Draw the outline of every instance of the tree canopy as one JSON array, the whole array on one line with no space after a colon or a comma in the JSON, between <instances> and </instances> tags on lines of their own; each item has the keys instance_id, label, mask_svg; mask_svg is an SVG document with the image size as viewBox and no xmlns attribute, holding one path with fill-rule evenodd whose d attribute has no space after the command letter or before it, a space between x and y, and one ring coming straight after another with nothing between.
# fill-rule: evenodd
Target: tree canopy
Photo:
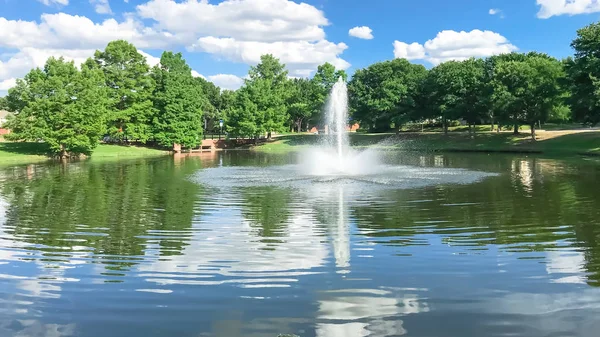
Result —
<instances>
[{"instance_id":1,"label":"tree canopy","mask_svg":"<svg viewBox=\"0 0 600 337\"><path fill-rule=\"evenodd\" d=\"M76 68L73 62L68 62L63 59L49 58L43 69L34 69L27 74L24 79L17 80L17 86L9 90L7 104L10 110L15 112L13 117L5 124L12 132L5 138L16 141L42 141L47 144L51 152L61 157L66 157L76 154L90 154L97 145L99 140L105 129L104 119L106 106L106 91L103 86L104 76L101 70L90 59L83 64L80 71Z\"/></svg>"},{"instance_id":2,"label":"tree canopy","mask_svg":"<svg viewBox=\"0 0 600 337\"><path fill-rule=\"evenodd\" d=\"M259 63L250 68L242 86L237 90L223 90L203 77L193 77L191 68L180 53L164 52L158 65L151 69L146 59L133 44L123 40L113 41L77 68L74 63L50 57L42 69L33 69L10 90L8 96L0 99L0 108L14 112L5 126L11 130L8 140L45 142L52 154L59 156L90 154L100 140L154 145L169 148L176 144L193 148L201 142L204 131L215 132L219 121L224 120L224 130L228 137L256 138L284 131L302 132L323 124L322 113L330 91L339 78L348 82L350 118L364 129L377 132L395 128L399 132L405 124L414 123L442 125L447 132L450 124L463 123L473 130L472 125L487 123L513 127L516 133L522 124L529 125L534 141L536 126L549 121L574 121L594 125L600 122L600 23L595 23L579 30L571 45L575 51L574 56L561 61L540 52L513 53L443 62L430 68L401 59L378 62L355 71L350 79L345 71L327 62L318 66L312 78L297 78L289 76L286 66L273 55L262 55Z\"/></svg>"},{"instance_id":3,"label":"tree canopy","mask_svg":"<svg viewBox=\"0 0 600 337\"><path fill-rule=\"evenodd\" d=\"M120 140L135 140L144 143L152 138L152 128L151 124L153 103L151 97L155 85L148 73L150 69L144 56L139 53L135 46L123 40L118 40L109 43L104 51L96 51L94 58L104 73L106 86L108 90L109 100L107 118L108 125L107 132L114 138Z\"/></svg>"}]
</instances>

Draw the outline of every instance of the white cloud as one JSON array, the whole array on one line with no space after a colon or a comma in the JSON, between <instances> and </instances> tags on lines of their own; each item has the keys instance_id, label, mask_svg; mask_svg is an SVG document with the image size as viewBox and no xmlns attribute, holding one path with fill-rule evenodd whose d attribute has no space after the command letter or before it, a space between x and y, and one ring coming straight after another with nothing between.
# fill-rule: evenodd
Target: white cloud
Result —
<instances>
[{"instance_id":1,"label":"white cloud","mask_svg":"<svg viewBox=\"0 0 600 337\"><path fill-rule=\"evenodd\" d=\"M195 77L199 77L205 79L207 78L195 70L192 70L192 76Z\"/></svg>"},{"instance_id":2,"label":"white cloud","mask_svg":"<svg viewBox=\"0 0 600 337\"><path fill-rule=\"evenodd\" d=\"M488 13L491 15L496 15L500 18L503 19L504 17L503 11L501 9L493 8L488 11Z\"/></svg>"},{"instance_id":3,"label":"white cloud","mask_svg":"<svg viewBox=\"0 0 600 337\"><path fill-rule=\"evenodd\" d=\"M3 91L9 90L5 86L14 85L15 78L19 78L23 76L32 69L38 67L43 67L49 57L63 57L69 61L73 61L78 68L88 57L93 57L95 49L40 49L27 47L14 54L5 62L0 61L0 97ZM139 49L140 54L145 56L149 65L154 66L160 62L160 58L155 57Z\"/></svg>"},{"instance_id":4,"label":"white cloud","mask_svg":"<svg viewBox=\"0 0 600 337\"><path fill-rule=\"evenodd\" d=\"M158 32L150 28L145 27L139 22L130 17L122 22L118 22L114 19L108 19L100 23L95 23L87 17L62 13L55 14L42 14L40 24L34 21L10 20L0 17L0 47L15 48L31 47L40 48L63 48L67 49L104 48L108 42L118 39L124 39L141 48L163 48L174 42L173 35L166 32Z\"/></svg>"},{"instance_id":5,"label":"white cloud","mask_svg":"<svg viewBox=\"0 0 600 337\"><path fill-rule=\"evenodd\" d=\"M109 4L108 0L89 0L90 4L94 5L94 8L97 14L112 14L112 11Z\"/></svg>"},{"instance_id":6,"label":"white cloud","mask_svg":"<svg viewBox=\"0 0 600 337\"><path fill-rule=\"evenodd\" d=\"M218 4L211 4L204 0L191 0L184 2L176 2L168 0L152 0L144 4L137 6L138 13L142 18L155 20L159 27L178 34L200 36L225 36L247 41L265 41L270 42L279 41L298 40L317 41L325 38L325 34L321 26L329 24L323 12L311 5L285 0L226 0Z\"/></svg>"},{"instance_id":7,"label":"white cloud","mask_svg":"<svg viewBox=\"0 0 600 337\"><path fill-rule=\"evenodd\" d=\"M10 78L0 82L0 97L7 95L9 89L15 86L16 84L16 78Z\"/></svg>"},{"instance_id":8,"label":"white cloud","mask_svg":"<svg viewBox=\"0 0 600 337\"><path fill-rule=\"evenodd\" d=\"M0 81L4 79L8 79L16 77L21 77L31 69L37 67L42 67L50 56L58 57L62 56L69 61L74 61L77 66L84 62L87 58L93 56L95 50L44 49L32 48L28 47L22 49L5 62L0 61Z\"/></svg>"},{"instance_id":9,"label":"white cloud","mask_svg":"<svg viewBox=\"0 0 600 337\"><path fill-rule=\"evenodd\" d=\"M362 26L358 27L355 27L349 30L349 35L353 37L356 37L361 39L365 39L369 40L374 38L373 34L372 33L372 29L367 26Z\"/></svg>"},{"instance_id":10,"label":"white cloud","mask_svg":"<svg viewBox=\"0 0 600 337\"><path fill-rule=\"evenodd\" d=\"M69 0L37 0L47 6L51 6L53 4L61 5L65 6L69 4Z\"/></svg>"},{"instance_id":11,"label":"white cloud","mask_svg":"<svg viewBox=\"0 0 600 337\"><path fill-rule=\"evenodd\" d=\"M62 13L44 14L36 21L0 19L0 47L15 51L12 59L0 64L0 81L15 77L22 77L31 67L44 65L40 59L51 51L63 51L67 58L74 54L78 57L91 56L90 50L103 49L108 42L119 39L127 40L142 49L163 49L186 48L191 51L207 52L219 59L225 59L250 65L258 63L262 54L271 53L287 64L291 76L307 77L322 63L329 62L342 69L346 69L351 65L340 57L347 44L326 41L323 27L330 24L323 12L312 5L286 0L226 0L214 5L205 0L189 0L182 2L167 0L149 0L137 6L136 12L125 14L124 19L119 21L113 18L96 22L87 17ZM88 0L99 13L110 13L109 0ZM157 63L156 58L150 55L145 55L151 65ZM43 0L49 3L68 3L68 0ZM153 20L151 26L146 25L147 20Z\"/></svg>"},{"instance_id":12,"label":"white cloud","mask_svg":"<svg viewBox=\"0 0 600 337\"><path fill-rule=\"evenodd\" d=\"M497 33L490 31L475 30L468 32L463 31L459 32L446 30L438 33L434 39L429 40L422 45L418 43L407 44L399 41L394 41L394 55L397 57L404 57L410 59L423 59L435 65L450 60L465 60L471 57L483 57L516 51L518 48L510 43L505 37Z\"/></svg>"},{"instance_id":13,"label":"white cloud","mask_svg":"<svg viewBox=\"0 0 600 337\"><path fill-rule=\"evenodd\" d=\"M243 79L235 75L227 74L218 74L216 75L208 76L208 79L216 85L223 89L233 90L237 90L239 88L243 85L244 81Z\"/></svg>"},{"instance_id":14,"label":"white cloud","mask_svg":"<svg viewBox=\"0 0 600 337\"><path fill-rule=\"evenodd\" d=\"M404 58L410 60L417 59L421 59L425 58L425 48L421 44L417 43L413 43L409 44L395 40L394 45L394 54L395 58Z\"/></svg>"},{"instance_id":15,"label":"white cloud","mask_svg":"<svg viewBox=\"0 0 600 337\"><path fill-rule=\"evenodd\" d=\"M261 55L267 54L271 54L280 59L282 63L286 64L292 76L306 76L316 69L317 66L326 62L333 64L337 69L347 69L351 64L338 57L348 46L343 43L337 44L324 40L313 43L307 41L277 42L272 43L252 41L239 41L232 38L202 37L189 49L207 52L213 54L220 55L229 60L253 65L259 63Z\"/></svg>"},{"instance_id":16,"label":"white cloud","mask_svg":"<svg viewBox=\"0 0 600 337\"><path fill-rule=\"evenodd\" d=\"M553 16L585 14L591 13L600 12L600 1L596 0L536 0L537 5L541 7L537 15L538 18L545 19L549 18Z\"/></svg>"},{"instance_id":17,"label":"white cloud","mask_svg":"<svg viewBox=\"0 0 600 337\"><path fill-rule=\"evenodd\" d=\"M156 57L149 54L141 50L138 50L139 53L145 57L147 62L150 67L153 67L159 64L160 62L160 57Z\"/></svg>"},{"instance_id":18,"label":"white cloud","mask_svg":"<svg viewBox=\"0 0 600 337\"><path fill-rule=\"evenodd\" d=\"M207 1L190 0L185 2L177 2L166 0L152 0L137 7L137 12L140 17L156 21L156 27L170 32L181 41L185 41L190 51L200 51L212 54L219 58L253 65L258 63L262 54L271 53L288 66L292 75L307 76L320 64L329 62L344 70L351 65L338 56L348 47L342 43L337 44L327 41L322 27L329 24L323 12L311 5L285 0L226 0L217 4L211 4Z\"/></svg>"}]
</instances>

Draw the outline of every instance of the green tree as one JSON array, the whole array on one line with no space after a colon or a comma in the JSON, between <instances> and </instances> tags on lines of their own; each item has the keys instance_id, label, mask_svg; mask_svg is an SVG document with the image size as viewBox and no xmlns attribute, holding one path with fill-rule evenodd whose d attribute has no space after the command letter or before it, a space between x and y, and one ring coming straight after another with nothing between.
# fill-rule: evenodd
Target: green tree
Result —
<instances>
[{"instance_id":1,"label":"green tree","mask_svg":"<svg viewBox=\"0 0 600 337\"><path fill-rule=\"evenodd\" d=\"M483 60L474 58L464 61L451 61L445 62L435 67L429 72L424 91L425 91L428 99L432 102L431 109L431 114L437 117L441 117L445 134L448 130L448 120L462 118L469 124L469 132L473 129L470 127L482 119L485 115L486 108L485 89L485 65Z\"/></svg>"},{"instance_id":2,"label":"green tree","mask_svg":"<svg viewBox=\"0 0 600 337\"><path fill-rule=\"evenodd\" d=\"M204 123L204 130L214 130L218 125L218 120L223 118L221 103L221 89L213 83L201 77L198 77L194 79L202 89L203 94L205 98L203 107L202 107Z\"/></svg>"},{"instance_id":3,"label":"green tree","mask_svg":"<svg viewBox=\"0 0 600 337\"><path fill-rule=\"evenodd\" d=\"M388 129L392 123L398 127L407 121L419 119L422 114L419 110L418 97L419 89L428 72L424 66L412 64L404 59L395 59L395 60L376 63L364 69L357 70L349 84L350 106L354 118L374 131L382 131Z\"/></svg>"},{"instance_id":4,"label":"green tree","mask_svg":"<svg viewBox=\"0 0 600 337\"><path fill-rule=\"evenodd\" d=\"M313 110L311 106L311 94L313 91L314 85L310 80L301 78L302 79L293 79L291 82L291 94L287 103L288 110L288 114L290 117L291 124L296 128L297 132L301 132L302 128L303 122L309 119L313 114Z\"/></svg>"},{"instance_id":5,"label":"green tree","mask_svg":"<svg viewBox=\"0 0 600 337\"><path fill-rule=\"evenodd\" d=\"M245 85L238 90L237 101L229 117L228 126L232 135L243 137L250 136L256 137L260 134L268 133L268 138L273 131L285 131L285 124L288 119L286 103L290 93L285 65L280 63L278 59L270 55L263 55L259 64L251 68L249 72L249 79L245 80Z\"/></svg>"},{"instance_id":6,"label":"green tree","mask_svg":"<svg viewBox=\"0 0 600 337\"><path fill-rule=\"evenodd\" d=\"M96 51L95 59L103 71L106 79L110 102L107 118L108 126L107 131L113 137L121 141L135 140L144 143L152 139L152 95L154 84L149 74L149 67L144 56L137 51L136 47L126 41L118 40L109 43L104 51Z\"/></svg>"},{"instance_id":7,"label":"green tree","mask_svg":"<svg viewBox=\"0 0 600 337\"><path fill-rule=\"evenodd\" d=\"M556 106L560 105L563 94L560 84L564 74L560 61L546 56L530 55L523 61L509 61L499 62L496 66L494 84L494 98L497 103L511 118L515 127L515 133L518 133L518 127L521 122L528 124L531 128L532 141L536 139L535 129L536 123L545 121Z\"/></svg>"},{"instance_id":8,"label":"green tree","mask_svg":"<svg viewBox=\"0 0 600 337\"><path fill-rule=\"evenodd\" d=\"M160 64L153 68L152 74L156 87L153 95L156 114L153 121L155 139L162 146L168 147L178 144L187 147L194 147L201 143L202 137L202 108L207 100L203 94L202 87L198 85L191 73L191 69L184 60L181 53L164 52L161 57Z\"/></svg>"},{"instance_id":9,"label":"green tree","mask_svg":"<svg viewBox=\"0 0 600 337\"><path fill-rule=\"evenodd\" d=\"M574 119L587 124L595 125L600 122L600 23L593 23L577 31L577 36L570 45L575 51L574 57L566 60L565 65L569 80L571 95L570 101Z\"/></svg>"},{"instance_id":10,"label":"green tree","mask_svg":"<svg viewBox=\"0 0 600 337\"><path fill-rule=\"evenodd\" d=\"M73 62L68 62L63 59L49 58L43 69L36 68L28 73L23 80L18 80L16 87L10 89L7 100L9 110L15 113L5 126L13 131L5 138L15 141L44 141L48 146L49 150L52 154L63 158L82 154L89 155L97 145L99 139L105 130L104 119L107 101L103 74L93 62L89 60L83 64L80 71L76 68Z\"/></svg>"},{"instance_id":11,"label":"green tree","mask_svg":"<svg viewBox=\"0 0 600 337\"><path fill-rule=\"evenodd\" d=\"M340 77L346 82L348 79L348 74L343 70L337 70L331 63L326 63L317 67L317 71L311 80L311 86L308 86L304 89L309 91L311 102L310 107L312 111L311 121L314 123L319 123L328 97L333 85L337 82Z\"/></svg>"}]
</instances>

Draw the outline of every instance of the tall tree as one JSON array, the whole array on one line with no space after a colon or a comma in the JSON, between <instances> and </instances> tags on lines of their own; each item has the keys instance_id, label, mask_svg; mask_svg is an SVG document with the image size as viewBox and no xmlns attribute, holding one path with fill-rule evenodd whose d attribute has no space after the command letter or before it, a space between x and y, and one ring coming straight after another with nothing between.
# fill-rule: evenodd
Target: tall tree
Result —
<instances>
[{"instance_id":1,"label":"tall tree","mask_svg":"<svg viewBox=\"0 0 600 337\"><path fill-rule=\"evenodd\" d=\"M81 154L89 155L97 145L99 139L105 129L104 124L104 118L107 102L103 74L92 60L85 62L79 71L72 62L68 62L63 59L49 58L42 70L38 68L29 72L23 80L18 79L16 87L10 89L7 100L9 110L14 112L14 117L7 122L7 127L13 131L5 137L10 140L21 141L44 141L53 155L64 157L75 156Z\"/></svg>"},{"instance_id":2,"label":"tall tree","mask_svg":"<svg viewBox=\"0 0 600 337\"><path fill-rule=\"evenodd\" d=\"M152 93L154 86L152 79L149 75L149 67L144 56L139 53L135 46L123 40L117 40L109 43L104 51L96 51L95 59L103 71L106 79L106 85L109 89L110 104L107 118L108 126L107 131L113 137L121 141L135 140L144 143L152 139Z\"/></svg>"},{"instance_id":3,"label":"tall tree","mask_svg":"<svg viewBox=\"0 0 600 337\"><path fill-rule=\"evenodd\" d=\"M573 114L575 119L584 123L595 125L600 122L600 23L593 23L577 31L577 36L571 44L575 51L574 58L570 58L565 62L570 84L571 96L570 102L572 107Z\"/></svg>"},{"instance_id":4,"label":"tall tree","mask_svg":"<svg viewBox=\"0 0 600 337\"><path fill-rule=\"evenodd\" d=\"M417 101L418 94L422 81L426 78L427 71L424 66L412 64L404 59L396 59L391 61L387 61L374 64L365 69L357 70L349 84L350 102L353 118L366 125L370 130L380 131L388 129L392 123L398 127L407 121L420 118Z\"/></svg>"},{"instance_id":5,"label":"tall tree","mask_svg":"<svg viewBox=\"0 0 600 337\"><path fill-rule=\"evenodd\" d=\"M229 128L232 134L238 136L256 136L266 133L270 136L273 131L285 131L285 124L288 119L286 104L290 92L285 65L281 64L279 60L271 55L263 55L259 64L250 68L249 79L245 80L245 85L238 91L236 105L229 119Z\"/></svg>"},{"instance_id":6,"label":"tall tree","mask_svg":"<svg viewBox=\"0 0 600 337\"><path fill-rule=\"evenodd\" d=\"M470 132L472 130L471 126L482 119L486 110L484 96L486 92L484 83L485 79L485 65L483 61L479 59L471 59L463 61L449 61L441 64L433 68L428 75L427 85L424 87L429 99L433 104L432 116L441 117L444 130L447 134L448 126L448 120L462 118L468 123Z\"/></svg>"},{"instance_id":7,"label":"tall tree","mask_svg":"<svg viewBox=\"0 0 600 337\"><path fill-rule=\"evenodd\" d=\"M337 82L340 77L346 82L348 79L348 74L343 70L337 70L331 63L324 63L318 67L316 72L311 81L311 87L307 86L304 90L309 90L310 99L311 99L310 109L312 110L312 114L311 118L313 123L319 123L328 97L333 85Z\"/></svg>"},{"instance_id":8,"label":"tall tree","mask_svg":"<svg viewBox=\"0 0 600 337\"><path fill-rule=\"evenodd\" d=\"M161 57L160 64L153 68L152 74L156 87L153 95L156 114L153 121L154 131L154 137L160 145L168 147L178 144L187 147L196 147L202 140L202 108L205 104L206 99L203 94L202 87L198 85L191 72L191 68L187 65L181 53L164 52Z\"/></svg>"},{"instance_id":9,"label":"tall tree","mask_svg":"<svg viewBox=\"0 0 600 337\"><path fill-rule=\"evenodd\" d=\"M536 139L535 127L537 122L544 122L556 106L560 105L563 92L560 85L560 81L564 76L563 69L560 61L546 56L533 55L528 57L523 61L508 61L500 62L496 65L494 85L494 96L497 103L512 119L515 126L515 132L518 132L518 126L521 121L531 126L532 141Z\"/></svg>"},{"instance_id":10,"label":"tall tree","mask_svg":"<svg viewBox=\"0 0 600 337\"><path fill-rule=\"evenodd\" d=\"M287 103L288 110L288 114L290 117L291 124L296 128L297 132L301 132L303 123L312 116L313 112L311 105L311 94L314 90L314 85L310 80L301 78L302 79L293 79L291 82L291 94Z\"/></svg>"},{"instance_id":11,"label":"tall tree","mask_svg":"<svg viewBox=\"0 0 600 337\"><path fill-rule=\"evenodd\" d=\"M197 77L195 80L202 90L204 98L205 98L203 108L204 130L214 130L218 125L218 120L224 117L222 112L223 110L221 106L221 89L213 83L201 77Z\"/></svg>"}]
</instances>

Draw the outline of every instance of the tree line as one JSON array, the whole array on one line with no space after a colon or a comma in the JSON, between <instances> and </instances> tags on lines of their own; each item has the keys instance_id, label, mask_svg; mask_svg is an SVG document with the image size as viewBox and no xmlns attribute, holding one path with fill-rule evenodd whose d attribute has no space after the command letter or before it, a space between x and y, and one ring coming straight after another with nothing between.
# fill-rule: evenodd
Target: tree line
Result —
<instances>
[{"instance_id":1,"label":"tree line","mask_svg":"<svg viewBox=\"0 0 600 337\"><path fill-rule=\"evenodd\" d=\"M192 76L192 71L180 53L164 52L158 65L151 67L133 44L120 40L109 43L104 51L98 51L78 68L73 63L60 58L50 58L42 69L33 69L11 89L0 105L14 114L4 126L12 131L6 138L15 141L44 141L54 155L65 156L91 153L100 140L120 142L133 142L171 148L175 143L187 147L199 146L204 132L218 130L218 120L224 120L224 130L230 138L270 136L272 132L293 131L299 132L322 124L321 116L329 91L340 76L348 82L347 74L328 63L320 65L312 78L290 78L284 64L271 55L262 55L260 64L251 67L242 87L235 91L223 90L203 78ZM539 52L502 54L486 58L444 62L430 69L403 59L380 62L356 71L348 83L350 111L353 121L360 123L362 128L375 132L397 130L409 123L426 123L442 126L445 133L455 121L464 121L474 133L474 125L486 123L512 128L518 133L520 125L529 125L534 141L536 125L550 121L571 121L594 125L600 121L600 23L594 23L577 31L577 36L571 45L575 51L575 56L560 60Z\"/></svg>"}]
</instances>

